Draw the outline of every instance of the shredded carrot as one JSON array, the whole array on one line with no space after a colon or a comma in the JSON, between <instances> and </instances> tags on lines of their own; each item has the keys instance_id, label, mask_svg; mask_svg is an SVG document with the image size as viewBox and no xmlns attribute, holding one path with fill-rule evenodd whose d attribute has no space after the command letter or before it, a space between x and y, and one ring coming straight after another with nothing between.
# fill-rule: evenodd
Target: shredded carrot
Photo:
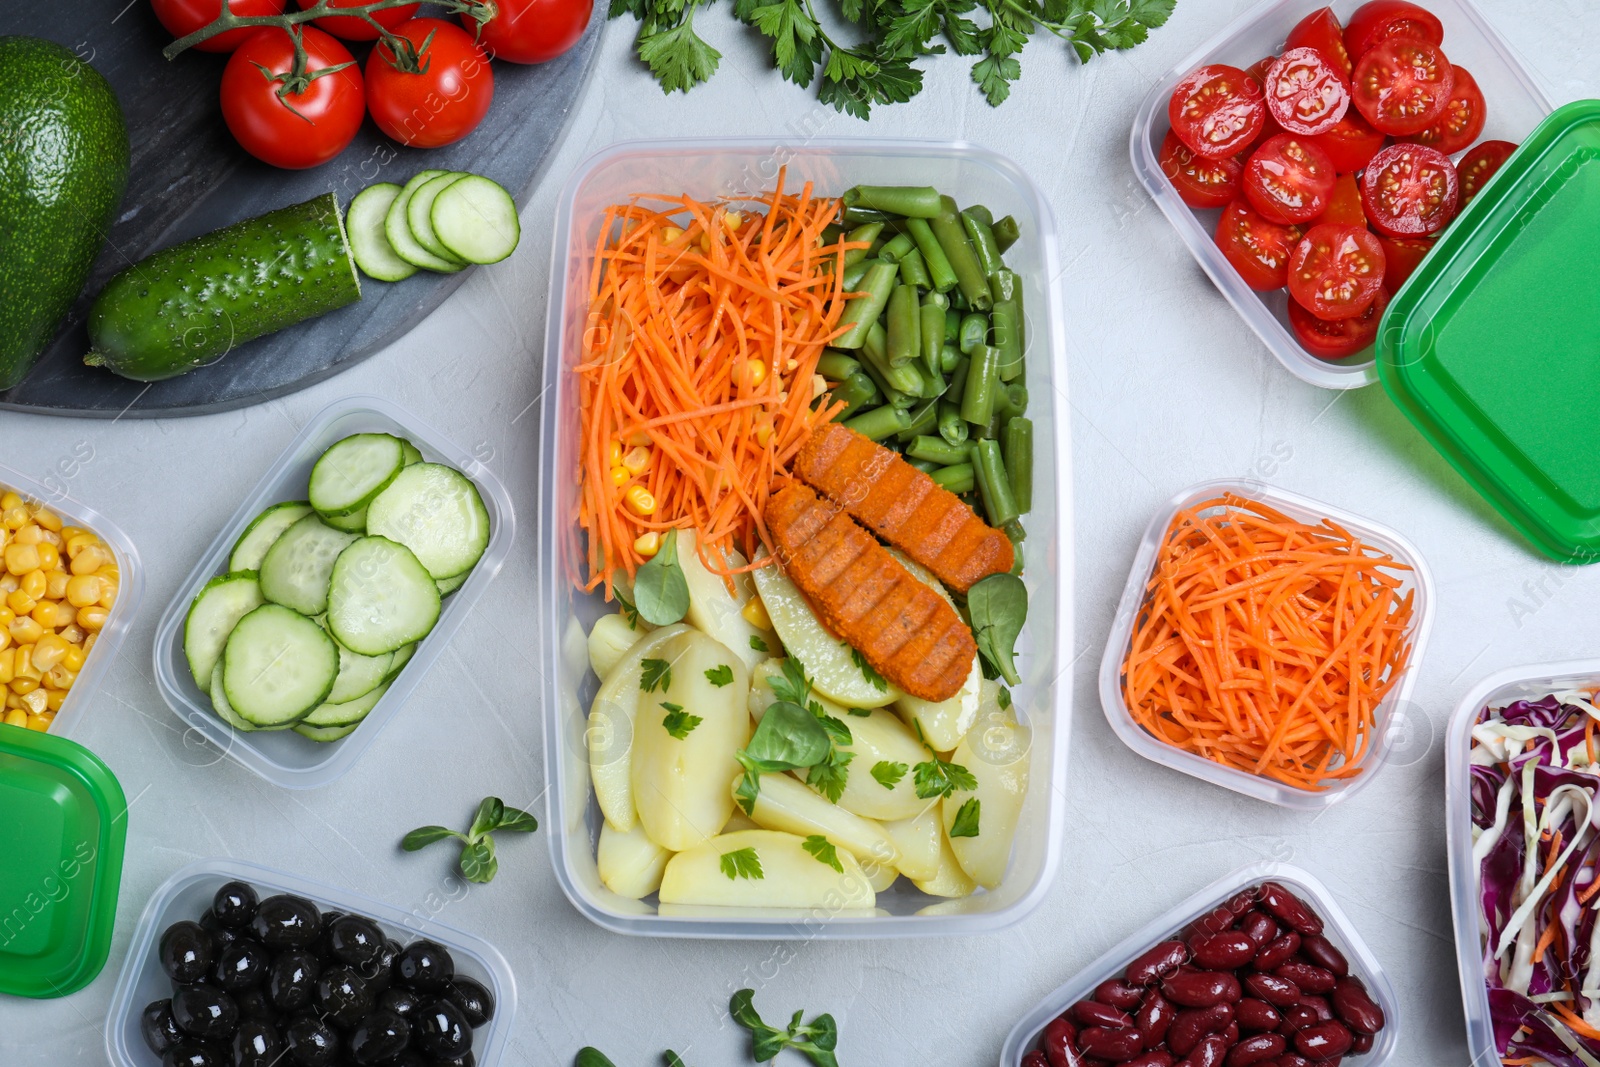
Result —
<instances>
[{"instance_id":1,"label":"shredded carrot","mask_svg":"<svg viewBox=\"0 0 1600 1067\"><path fill-rule=\"evenodd\" d=\"M605 210L588 285L590 309L576 373L580 415L580 444L573 535L588 541L569 545L569 569L575 584L587 591L604 585L608 600L617 571L631 578L650 555L634 546L642 534L692 528L702 562L725 578L753 566L734 557L754 558L763 533L761 517L774 477L782 473L815 428L829 421L842 405L815 391L815 368L826 344L841 332L843 258L863 245L838 238L827 244L823 232L839 216L838 200L814 197L809 182L798 195L784 194L781 170L774 190L758 203L640 195Z\"/></svg>"},{"instance_id":2,"label":"shredded carrot","mask_svg":"<svg viewBox=\"0 0 1600 1067\"><path fill-rule=\"evenodd\" d=\"M1366 545L1331 521L1309 526L1260 503L1230 495L1198 504L1177 514L1162 544L1123 666L1123 696L1136 722L1162 741L1230 767L1315 793L1362 772L1364 757L1374 739L1375 715L1409 660L1413 594L1397 574L1409 568Z\"/></svg>"},{"instance_id":3,"label":"shredded carrot","mask_svg":"<svg viewBox=\"0 0 1600 1067\"><path fill-rule=\"evenodd\" d=\"M1600 1030L1588 1024L1569 1007L1563 1002L1556 1001L1549 1005L1576 1034L1592 1040L1600 1040Z\"/></svg>"}]
</instances>

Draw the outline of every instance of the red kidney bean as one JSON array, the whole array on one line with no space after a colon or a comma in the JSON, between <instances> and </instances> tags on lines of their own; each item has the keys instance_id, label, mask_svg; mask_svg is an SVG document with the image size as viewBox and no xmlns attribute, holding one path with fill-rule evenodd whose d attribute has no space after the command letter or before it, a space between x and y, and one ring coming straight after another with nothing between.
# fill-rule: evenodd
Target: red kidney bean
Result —
<instances>
[{"instance_id":1,"label":"red kidney bean","mask_svg":"<svg viewBox=\"0 0 1600 1067\"><path fill-rule=\"evenodd\" d=\"M1186 1056L1196 1048L1205 1037L1225 1031L1234 1020L1234 1009L1231 1004L1223 1003L1204 1008L1178 1012L1166 1036L1167 1047L1177 1056Z\"/></svg>"},{"instance_id":2,"label":"red kidney bean","mask_svg":"<svg viewBox=\"0 0 1600 1067\"><path fill-rule=\"evenodd\" d=\"M1313 1007L1305 1003L1301 1002L1283 1009L1283 1031L1292 1034L1309 1027L1317 1025L1327 1020L1320 1018Z\"/></svg>"},{"instance_id":3,"label":"red kidney bean","mask_svg":"<svg viewBox=\"0 0 1600 1067\"><path fill-rule=\"evenodd\" d=\"M1070 1010L1073 1020L1082 1027L1102 1027L1114 1029L1124 1029L1133 1027L1133 1022L1128 1014L1109 1005L1093 1001L1080 1001L1073 1005Z\"/></svg>"},{"instance_id":4,"label":"red kidney bean","mask_svg":"<svg viewBox=\"0 0 1600 1067\"><path fill-rule=\"evenodd\" d=\"M1318 995L1333 992L1338 978L1330 971L1316 965L1296 960L1289 960L1273 970L1274 975L1293 981L1304 993Z\"/></svg>"},{"instance_id":5,"label":"red kidney bean","mask_svg":"<svg viewBox=\"0 0 1600 1067\"><path fill-rule=\"evenodd\" d=\"M1226 1059L1227 1067L1251 1067L1282 1054L1286 1050L1287 1045L1284 1038L1277 1034L1259 1034L1240 1041L1232 1047Z\"/></svg>"},{"instance_id":6,"label":"red kidney bean","mask_svg":"<svg viewBox=\"0 0 1600 1067\"><path fill-rule=\"evenodd\" d=\"M1108 1005L1126 1012L1130 1012L1138 1008L1144 995L1144 990L1119 979L1114 978L1101 983L1094 991L1093 1000Z\"/></svg>"},{"instance_id":7,"label":"red kidney bean","mask_svg":"<svg viewBox=\"0 0 1600 1067\"><path fill-rule=\"evenodd\" d=\"M1268 973L1258 972L1247 975L1244 980L1244 986L1252 995L1271 1004L1282 1007L1293 1005L1298 1002L1302 994L1298 987L1291 981Z\"/></svg>"},{"instance_id":8,"label":"red kidney bean","mask_svg":"<svg viewBox=\"0 0 1600 1067\"><path fill-rule=\"evenodd\" d=\"M1260 887L1253 887L1242 891L1226 902L1223 907L1238 918L1255 907L1260 898Z\"/></svg>"},{"instance_id":9,"label":"red kidney bean","mask_svg":"<svg viewBox=\"0 0 1600 1067\"><path fill-rule=\"evenodd\" d=\"M1234 930L1228 930L1217 934L1197 934L1190 938L1189 943L1193 961L1196 966L1209 970L1232 970L1243 966L1257 956L1257 947L1247 934Z\"/></svg>"},{"instance_id":10,"label":"red kidney bean","mask_svg":"<svg viewBox=\"0 0 1600 1067\"><path fill-rule=\"evenodd\" d=\"M1245 914L1238 923L1238 929L1247 935L1259 947L1264 947L1280 935L1280 928L1269 916L1259 911L1252 911Z\"/></svg>"},{"instance_id":11,"label":"red kidney bean","mask_svg":"<svg viewBox=\"0 0 1600 1067\"><path fill-rule=\"evenodd\" d=\"M1258 950L1252 961L1252 965L1256 970L1270 972L1292 959L1301 947L1301 939L1299 934L1290 930Z\"/></svg>"},{"instance_id":12,"label":"red kidney bean","mask_svg":"<svg viewBox=\"0 0 1600 1067\"><path fill-rule=\"evenodd\" d=\"M1221 1036L1225 1037L1227 1047L1231 1047L1239 1042L1241 1035L1240 1027L1237 1022L1233 1022L1223 1031Z\"/></svg>"},{"instance_id":13,"label":"red kidney bean","mask_svg":"<svg viewBox=\"0 0 1600 1067\"><path fill-rule=\"evenodd\" d=\"M1357 1033L1376 1034L1383 1028L1385 1021L1383 1010L1368 993L1358 977L1350 976L1339 979L1331 996L1332 1008L1337 1017Z\"/></svg>"},{"instance_id":14,"label":"red kidney bean","mask_svg":"<svg viewBox=\"0 0 1600 1067\"><path fill-rule=\"evenodd\" d=\"M1176 1008L1157 990L1151 990L1146 995L1135 1018L1135 1024L1141 1033L1147 1048L1155 1048L1162 1044L1176 1015Z\"/></svg>"},{"instance_id":15,"label":"red kidney bean","mask_svg":"<svg viewBox=\"0 0 1600 1067\"><path fill-rule=\"evenodd\" d=\"M1375 1037L1370 1034L1355 1033L1353 1037L1351 1048L1351 1053L1366 1053L1371 1051L1375 1043Z\"/></svg>"},{"instance_id":16,"label":"red kidney bean","mask_svg":"<svg viewBox=\"0 0 1600 1067\"><path fill-rule=\"evenodd\" d=\"M1334 1021L1319 1024L1301 1031L1295 1035L1295 1046L1298 1052L1313 1060L1331 1060L1340 1057L1352 1047L1353 1033L1342 1023Z\"/></svg>"},{"instance_id":17,"label":"red kidney bean","mask_svg":"<svg viewBox=\"0 0 1600 1067\"><path fill-rule=\"evenodd\" d=\"M1223 1035L1211 1035L1203 1040L1194 1050L1178 1062L1177 1067L1222 1067L1230 1045Z\"/></svg>"},{"instance_id":18,"label":"red kidney bean","mask_svg":"<svg viewBox=\"0 0 1600 1067\"><path fill-rule=\"evenodd\" d=\"M1112 1028L1096 1026L1083 1029L1079 1035L1079 1048L1085 1055L1099 1057L1115 1063L1121 1063L1139 1054L1143 1049L1143 1039L1137 1030L1130 1028Z\"/></svg>"},{"instance_id":19,"label":"red kidney bean","mask_svg":"<svg viewBox=\"0 0 1600 1067\"><path fill-rule=\"evenodd\" d=\"M1284 887L1274 882L1266 882L1261 887L1261 898L1266 910L1302 935L1323 933L1323 922L1310 907Z\"/></svg>"},{"instance_id":20,"label":"red kidney bean","mask_svg":"<svg viewBox=\"0 0 1600 1067\"><path fill-rule=\"evenodd\" d=\"M1329 1003L1325 997L1313 995L1304 995L1297 1004L1311 1009L1315 1014L1318 1022L1334 1021L1335 1016Z\"/></svg>"},{"instance_id":21,"label":"red kidney bean","mask_svg":"<svg viewBox=\"0 0 1600 1067\"><path fill-rule=\"evenodd\" d=\"M1171 1067L1175 1062L1174 1056L1170 1052L1158 1050L1159 1051L1148 1052L1124 1063L1121 1067Z\"/></svg>"},{"instance_id":22,"label":"red kidney bean","mask_svg":"<svg viewBox=\"0 0 1600 1067\"><path fill-rule=\"evenodd\" d=\"M1049 1067L1048 1061L1043 1053L1039 1051L1030 1051L1023 1058L1021 1062L1021 1067Z\"/></svg>"},{"instance_id":23,"label":"red kidney bean","mask_svg":"<svg viewBox=\"0 0 1600 1067\"><path fill-rule=\"evenodd\" d=\"M1259 1032L1267 1032L1276 1031L1283 1022L1283 1017L1276 1008L1262 1000L1247 996L1239 1002L1235 1010L1235 1016L1242 1029Z\"/></svg>"},{"instance_id":24,"label":"red kidney bean","mask_svg":"<svg viewBox=\"0 0 1600 1067\"><path fill-rule=\"evenodd\" d=\"M1349 973L1348 962L1344 954L1325 937L1321 935L1310 935L1302 939L1301 953L1309 962L1329 970L1336 976L1343 977Z\"/></svg>"},{"instance_id":25,"label":"red kidney bean","mask_svg":"<svg viewBox=\"0 0 1600 1067\"><path fill-rule=\"evenodd\" d=\"M1040 1044L1050 1067L1081 1067L1082 1062L1076 1050L1078 1035L1077 1026L1064 1015L1050 1022L1044 1029Z\"/></svg>"},{"instance_id":26,"label":"red kidney bean","mask_svg":"<svg viewBox=\"0 0 1600 1067\"><path fill-rule=\"evenodd\" d=\"M1200 918L1191 923L1187 932L1191 935L1215 934L1231 929L1235 923L1237 916L1225 907L1218 907L1208 912Z\"/></svg>"},{"instance_id":27,"label":"red kidney bean","mask_svg":"<svg viewBox=\"0 0 1600 1067\"><path fill-rule=\"evenodd\" d=\"M1287 1053L1279 1057L1275 1067L1318 1067L1306 1058L1295 1053Z\"/></svg>"},{"instance_id":28,"label":"red kidney bean","mask_svg":"<svg viewBox=\"0 0 1600 1067\"><path fill-rule=\"evenodd\" d=\"M1208 1007L1222 1003L1235 1003L1242 997L1240 982L1231 973L1188 970L1170 975L1162 984L1163 994L1174 1003L1186 1007Z\"/></svg>"},{"instance_id":29,"label":"red kidney bean","mask_svg":"<svg viewBox=\"0 0 1600 1067\"><path fill-rule=\"evenodd\" d=\"M1134 960L1127 969L1125 976L1128 983L1137 987L1146 987L1156 985L1168 976L1174 974L1189 960L1188 946L1181 941L1172 940L1160 943Z\"/></svg>"}]
</instances>

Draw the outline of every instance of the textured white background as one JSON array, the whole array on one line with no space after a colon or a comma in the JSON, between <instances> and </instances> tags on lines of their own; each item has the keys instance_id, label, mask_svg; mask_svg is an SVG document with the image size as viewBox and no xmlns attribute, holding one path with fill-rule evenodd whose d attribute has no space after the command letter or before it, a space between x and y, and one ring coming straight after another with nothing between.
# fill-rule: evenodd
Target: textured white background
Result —
<instances>
[{"instance_id":1,"label":"textured white background","mask_svg":"<svg viewBox=\"0 0 1600 1067\"><path fill-rule=\"evenodd\" d=\"M924 94L865 123L835 115L771 74L751 37L714 6L697 23L725 57L712 85L667 100L631 56L631 27L614 24L564 149L523 217L523 245L508 263L481 271L412 334L357 368L294 397L207 418L107 423L0 413L0 460L39 479L84 442L94 451L69 490L130 533L147 567L145 607L80 737L110 763L133 803L116 935L108 967L88 989L56 1002L0 999L0 1066L67 1067L104 1062L102 1020L136 920L155 886L192 859L223 854L280 866L410 907L422 904L450 872L445 848L406 857L393 844L412 825L466 819L485 792L543 809L532 552L539 465L535 437L552 208L561 181L586 154L617 140L668 135L867 135L971 140L1013 157L1046 190L1061 229L1071 368L1078 647L1064 860L1057 883L1032 917L1003 934L963 940L792 944L633 940L607 934L580 918L558 891L541 834L503 843L499 879L446 907L439 917L497 943L517 973L521 1003L506 1067L566 1065L581 1044L598 1044L622 1067L655 1063L669 1045L698 1067L747 1063L739 1033L724 1025L725 990L752 983L768 1016L829 1010L840 1020L845 1064L992 1064L1013 1020L1082 965L1180 898L1250 860L1291 860L1326 880L1400 991L1401 1065L1465 1063L1444 861L1442 722L1469 685L1505 666L1596 654L1600 572L1560 569L1536 557L1418 436L1376 387L1344 396L1313 389L1283 371L1214 290L1132 178L1125 147L1135 104L1158 76L1247 7L1245 0L1181 0L1172 22L1139 50L1079 66L1044 39L1031 44L1010 103L991 111L972 88L963 61L932 62ZM185 740L149 678L153 626L177 585L241 497L310 415L341 395L372 391L414 409L466 446L488 443L522 522L511 560L405 709L346 778L317 792L284 792ZM1139 535L1156 507L1187 483L1246 473L1392 524L1415 540L1435 572L1440 613L1416 692L1419 713L1397 759L1360 796L1320 817L1283 812L1142 761L1106 727L1093 682L1107 628ZM1482 0L1485 11L1559 102L1600 93L1600 5L1588 0Z\"/></svg>"}]
</instances>

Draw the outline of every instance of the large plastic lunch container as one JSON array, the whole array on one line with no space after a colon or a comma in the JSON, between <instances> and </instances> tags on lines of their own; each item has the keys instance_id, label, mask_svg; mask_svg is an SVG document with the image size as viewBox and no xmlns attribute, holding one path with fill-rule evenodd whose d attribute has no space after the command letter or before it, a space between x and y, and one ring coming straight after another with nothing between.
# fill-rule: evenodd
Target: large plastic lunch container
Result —
<instances>
[{"instance_id":1,"label":"large plastic lunch container","mask_svg":"<svg viewBox=\"0 0 1600 1067\"><path fill-rule=\"evenodd\" d=\"M1600 170L1593 161L1600 150L1600 100L1569 104L1554 113L1529 137L1447 231L1386 312L1380 333L1379 374L1388 395L1447 461L1539 550L1563 562L1593 562L1600 554L1600 472L1592 399L1600 385L1600 291L1588 282L1600 268Z\"/></svg>"},{"instance_id":2,"label":"large plastic lunch container","mask_svg":"<svg viewBox=\"0 0 1600 1067\"><path fill-rule=\"evenodd\" d=\"M0 491L13 490L25 499L38 502L62 518L63 523L92 531L113 551L120 576L118 596L85 663L51 725L50 734L69 737L80 731L90 700L105 677L127 635L142 598L144 578L141 560L133 543L120 528L64 491L79 461L74 455L59 460L59 469L45 474L50 484L43 484L9 467L0 464Z\"/></svg>"},{"instance_id":3,"label":"large plastic lunch container","mask_svg":"<svg viewBox=\"0 0 1600 1067\"><path fill-rule=\"evenodd\" d=\"M456 972L478 980L494 995L495 1016L474 1032L473 1054L479 1067L495 1067L506 1049L516 1008L516 982L509 964L495 947L475 935L363 895L276 869L234 859L219 858L198 860L177 871L155 891L140 918L110 1002L104 1029L108 1058L113 1067L160 1067L161 1060L150 1051L140 1032L140 1016L146 1004L172 996L172 983L159 964L158 947L161 934L175 921L199 919L210 906L217 889L233 879L249 883L263 898L278 893L290 893L309 899L321 909L363 915L375 921L385 934L404 943L426 937L449 950Z\"/></svg>"},{"instance_id":4,"label":"large plastic lunch container","mask_svg":"<svg viewBox=\"0 0 1600 1067\"><path fill-rule=\"evenodd\" d=\"M1346 1056L1345 1061L1351 1067L1382 1067L1394 1054L1402 1031L1397 998L1387 975L1321 881L1301 868L1273 862L1265 862L1245 867L1185 899L1105 953L1043 999L1018 1022L1005 1040L999 1060L1000 1067L1019 1067L1022 1057L1035 1047L1045 1027L1077 1001L1088 998L1102 981L1121 975L1129 963L1155 945L1170 938L1241 891L1268 881L1278 882L1305 901L1325 922L1324 936L1347 956L1352 974L1360 978L1385 1015L1385 1023L1369 1053Z\"/></svg>"},{"instance_id":5,"label":"large plastic lunch container","mask_svg":"<svg viewBox=\"0 0 1600 1067\"><path fill-rule=\"evenodd\" d=\"M549 785L547 826L557 880L578 911L608 930L639 935L714 938L847 938L957 934L997 929L1018 921L1039 903L1053 878L1062 846L1070 700L1072 542L1069 437L1065 434L1066 390L1065 330L1055 280L1059 270L1054 221L1039 189L1013 162L969 144L815 138L792 144L757 139L633 142L615 145L585 160L569 179L559 198L548 309L542 423L544 466L538 567L547 592L543 603L545 755ZM588 667L583 634L605 609L599 596L575 593L570 576L578 565L565 557L572 550L578 413L572 379L588 311L586 295L602 209L641 193L756 199L772 188L782 167L790 193L809 180L820 195L839 195L854 183L934 185L964 205L982 202L998 217L1014 215L1023 235L1005 256L1024 281L1027 314L1029 410L1037 434L1034 509L1026 519L1025 576L1031 601L1028 622L1018 646L1024 683L1013 691L1020 717L1032 730L1031 784L1002 888L949 903L921 894L904 880L878 897L874 916L776 914L731 908L695 916L661 915L653 903L622 899L600 884L594 854L602 817L592 795L584 738L586 715L598 683Z\"/></svg>"},{"instance_id":6,"label":"large plastic lunch container","mask_svg":"<svg viewBox=\"0 0 1600 1067\"><path fill-rule=\"evenodd\" d=\"M511 500L503 484L478 458L411 413L379 397L356 396L336 401L311 419L246 497L182 583L159 623L154 644L154 665L158 687L172 711L231 758L271 782L288 789L323 786L345 773L404 705L424 675L505 562L514 536L515 521ZM411 440L427 460L455 467L476 484L491 521L491 537L486 550L463 587L444 598L438 622L357 730L337 741L318 743L291 731L236 731L214 714L209 697L194 683L183 650L183 626L194 597L214 576L225 573L229 554L243 531L268 505L305 498L310 469L325 450L343 437L364 432L388 433Z\"/></svg>"},{"instance_id":7,"label":"large plastic lunch container","mask_svg":"<svg viewBox=\"0 0 1600 1067\"><path fill-rule=\"evenodd\" d=\"M1099 674L1101 703L1108 722L1125 744L1147 759L1239 793L1293 809L1320 810L1349 797L1372 780L1387 759L1394 740L1391 728L1398 708L1407 707L1431 628L1434 605L1432 578L1425 561L1407 538L1390 528L1322 502L1250 481L1216 480L1182 490L1152 520L1140 542L1128 580L1114 617ZM1134 626L1144 604L1147 582L1153 573L1158 552L1177 513L1206 500L1230 493L1274 508L1300 521L1314 524L1328 518L1372 548L1385 553L1411 569L1395 573L1403 581L1398 592L1416 591L1409 634L1413 649L1400 677L1375 713L1375 735L1361 759L1362 773L1330 783L1323 791L1314 793L1225 766L1158 740L1137 723L1128 708L1122 685L1122 666L1131 645Z\"/></svg>"},{"instance_id":8,"label":"large plastic lunch container","mask_svg":"<svg viewBox=\"0 0 1600 1067\"><path fill-rule=\"evenodd\" d=\"M1502 707L1521 699L1534 699L1569 690L1593 690L1600 686L1600 658L1511 668L1491 675L1467 692L1451 715L1445 741L1445 789L1447 845L1454 933L1471 1063L1498 1063L1487 992L1478 883L1479 873L1472 860L1473 840L1470 770L1471 731L1485 707Z\"/></svg>"},{"instance_id":9,"label":"large plastic lunch container","mask_svg":"<svg viewBox=\"0 0 1600 1067\"><path fill-rule=\"evenodd\" d=\"M1264 57L1281 52L1287 33L1308 14L1327 5L1326 0L1268 0L1245 13L1181 61L1152 87L1138 109L1130 144L1134 172L1213 282L1279 361L1301 380L1328 389L1358 388L1378 380L1372 350L1336 361L1323 361L1301 348L1286 318L1289 296L1282 290L1262 294L1250 289L1219 251L1213 237L1221 211L1193 209L1184 204L1158 165L1159 149L1168 130L1167 105L1176 83L1198 66L1217 62L1245 69ZM1446 31L1442 47L1450 60L1470 70L1483 91L1489 112L1482 138L1520 142L1553 108L1508 44L1487 21L1472 0L1423 0L1423 5L1440 18ZM1343 23L1363 0L1339 0L1331 5Z\"/></svg>"}]
</instances>

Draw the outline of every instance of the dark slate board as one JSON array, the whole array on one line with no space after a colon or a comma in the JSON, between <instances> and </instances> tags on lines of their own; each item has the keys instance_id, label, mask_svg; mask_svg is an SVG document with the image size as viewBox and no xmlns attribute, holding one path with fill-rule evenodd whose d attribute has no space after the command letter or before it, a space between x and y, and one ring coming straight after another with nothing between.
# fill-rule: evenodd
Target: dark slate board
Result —
<instances>
[{"instance_id":1,"label":"dark slate board","mask_svg":"<svg viewBox=\"0 0 1600 1067\"><path fill-rule=\"evenodd\" d=\"M181 377L151 384L130 381L80 363L89 346L83 322L89 304L109 277L132 261L180 240L334 189L342 206L360 189L378 180L404 181L421 168L468 170L492 177L512 191L521 207L561 141L578 97L591 74L605 14L601 3L582 40L564 56L542 65L493 64L495 99L483 124L459 143L435 150L406 149L385 138L368 119L346 152L326 165L306 171L283 171L260 163L236 145L221 118L217 86L227 57L190 51L169 63L160 52L171 39L155 19L148 0L57 0L39 5L8 4L0 18L0 34L30 34L57 41L93 64L112 83L127 119L132 146L132 171L120 213L85 288L52 346L23 383L0 395L0 408L87 417L169 417L231 410L296 391L346 369L397 339L438 306L474 267L450 276L423 272L395 285L362 278L363 298L355 305L241 346L218 362ZM363 66L369 45L349 43Z\"/></svg>"}]
</instances>

